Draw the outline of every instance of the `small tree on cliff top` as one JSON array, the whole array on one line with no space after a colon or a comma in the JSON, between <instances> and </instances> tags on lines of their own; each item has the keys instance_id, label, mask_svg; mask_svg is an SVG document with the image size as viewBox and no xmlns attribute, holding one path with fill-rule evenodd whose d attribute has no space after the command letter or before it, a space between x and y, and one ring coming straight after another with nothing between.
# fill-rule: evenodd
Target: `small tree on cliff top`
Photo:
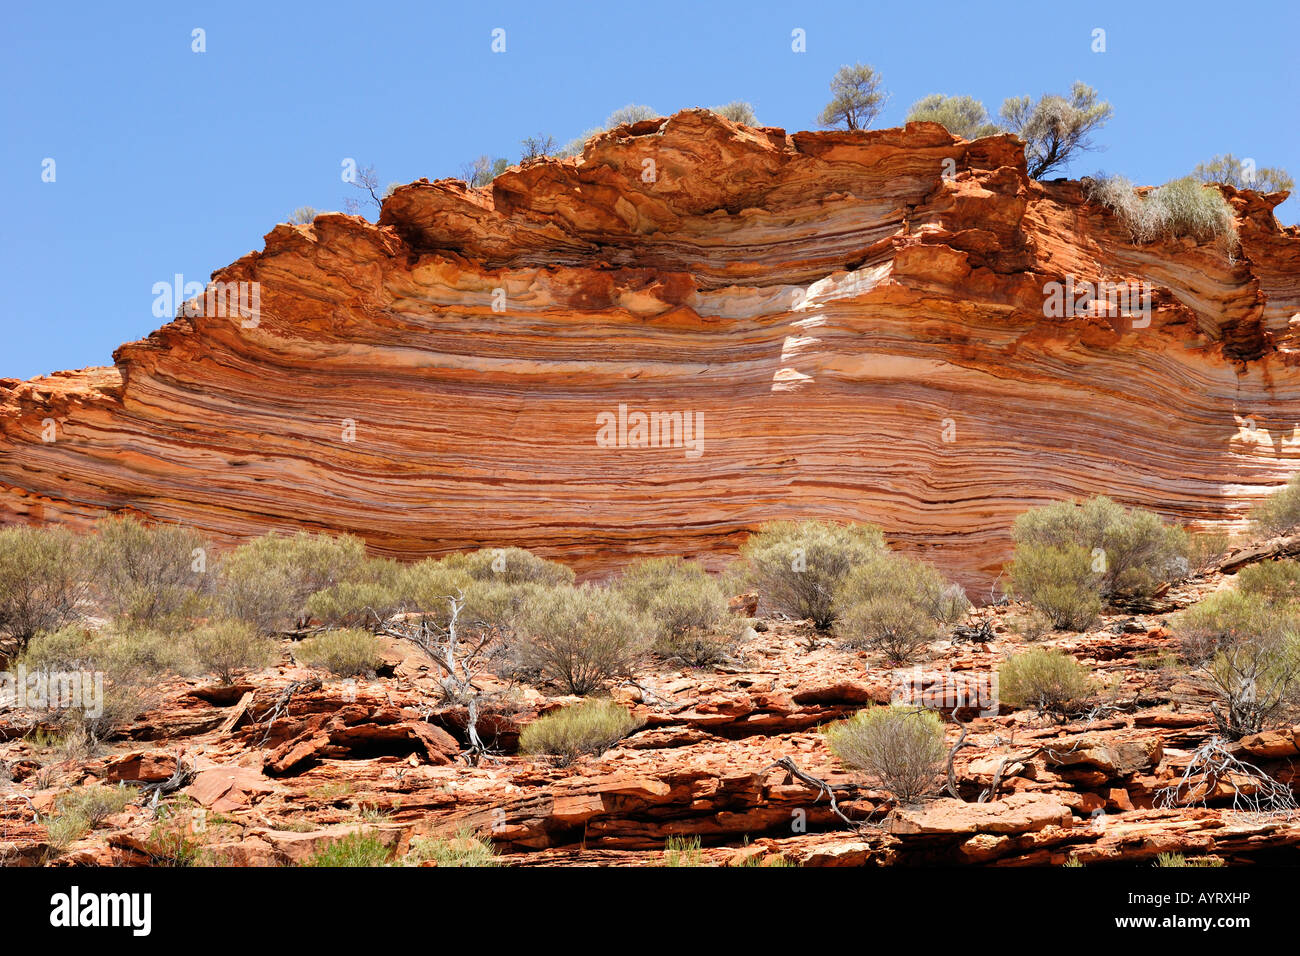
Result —
<instances>
[{"instance_id":1,"label":"small tree on cliff top","mask_svg":"<svg viewBox=\"0 0 1300 956\"><path fill-rule=\"evenodd\" d=\"M1079 152L1093 148L1090 136L1110 118L1113 112L1109 103L1098 100L1097 91L1083 83L1075 82L1068 97L1052 94L1044 95L1035 104L1028 96L1008 98L1002 105L1001 115L1008 128L1024 140L1029 175L1037 180L1067 163Z\"/></svg>"},{"instance_id":2,"label":"small tree on cliff top","mask_svg":"<svg viewBox=\"0 0 1300 956\"><path fill-rule=\"evenodd\" d=\"M830 84L833 97L818 117L820 125L827 128L843 127L849 130L867 129L881 111L887 98L879 73L870 65L859 63L852 66L842 66L835 74Z\"/></svg>"}]
</instances>

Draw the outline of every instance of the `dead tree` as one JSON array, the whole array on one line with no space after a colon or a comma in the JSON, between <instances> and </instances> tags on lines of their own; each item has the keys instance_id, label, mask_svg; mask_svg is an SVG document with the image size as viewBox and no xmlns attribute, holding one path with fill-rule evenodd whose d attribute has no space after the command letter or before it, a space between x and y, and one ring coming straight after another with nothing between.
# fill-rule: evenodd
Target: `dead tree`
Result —
<instances>
[{"instance_id":1,"label":"dead tree","mask_svg":"<svg viewBox=\"0 0 1300 956\"><path fill-rule=\"evenodd\" d=\"M1157 791L1154 804L1162 808L1173 808L1196 804L1207 807L1222 782L1232 790L1232 811L1279 816L1288 819L1300 809L1292 790L1252 764L1240 759L1233 754L1228 743L1222 737L1213 737L1194 752L1182 775L1174 784Z\"/></svg>"}]
</instances>

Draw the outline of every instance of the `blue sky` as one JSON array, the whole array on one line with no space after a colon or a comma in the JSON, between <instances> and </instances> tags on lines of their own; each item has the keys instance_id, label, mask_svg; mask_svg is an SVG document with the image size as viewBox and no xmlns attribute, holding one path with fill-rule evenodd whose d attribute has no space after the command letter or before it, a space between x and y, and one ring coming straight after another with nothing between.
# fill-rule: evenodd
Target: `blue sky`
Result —
<instances>
[{"instance_id":1,"label":"blue sky","mask_svg":"<svg viewBox=\"0 0 1300 956\"><path fill-rule=\"evenodd\" d=\"M518 158L520 138L543 131L563 143L633 101L667 112L741 99L754 103L760 122L792 130L814 128L832 74L841 63L869 62L881 72L892 98L875 126L899 125L912 101L932 92L973 94L995 112L1005 96L1065 91L1076 78L1095 86L1116 110L1097 140L1104 150L1083 156L1067 173L1121 172L1140 183L1161 183L1224 151L1300 173L1296 3L1176 3L1166 13L1139 3L741 2L469 3L96 3L13 4L0 41L4 139L0 161L8 202L0 269L0 376L28 377L64 368L109 364L114 347L156 329L152 285L179 273L194 282L262 244L262 236L300 205L339 210L350 190L339 178L345 157L376 167L382 183L455 175L463 163L482 153ZM1278 212L1284 223L1300 220L1300 200L1290 199ZM806 31L807 52L791 52L791 30ZM491 32L506 30L506 53L491 52ZM1095 28L1106 30L1106 53L1090 50ZM191 52L193 29L206 33L206 53ZM44 159L55 159L55 182L41 181Z\"/></svg>"}]
</instances>

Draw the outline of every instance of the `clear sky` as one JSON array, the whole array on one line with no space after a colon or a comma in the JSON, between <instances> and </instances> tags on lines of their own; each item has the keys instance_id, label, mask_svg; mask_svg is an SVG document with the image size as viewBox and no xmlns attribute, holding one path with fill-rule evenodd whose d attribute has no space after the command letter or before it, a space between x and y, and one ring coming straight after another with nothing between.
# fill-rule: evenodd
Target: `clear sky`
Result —
<instances>
[{"instance_id":1,"label":"clear sky","mask_svg":"<svg viewBox=\"0 0 1300 956\"><path fill-rule=\"evenodd\" d=\"M13 3L6 10L0 50L4 132L0 163L7 199L0 276L0 376L22 377L110 362L113 348L154 330L152 285L180 273L194 282L262 244L262 236L299 206L338 210L351 191L340 179L344 158L375 166L382 183L455 175L463 163L483 153L518 160L520 138L543 131L564 143L630 102L662 111L747 99L762 123L792 130L813 128L836 67L861 60L878 68L892 97L875 126L899 125L912 101L932 92L974 95L995 113L1005 96L1066 91L1074 80L1088 82L1113 104L1116 114L1096 139L1103 150L1086 155L1065 173L1122 172L1138 183L1162 183L1223 151L1300 173L1298 3L989 2L747 2L607 0L599 3L337 2ZM1290 199L1278 212L1284 224L1300 220L1300 199ZM492 30L505 29L506 52L492 53ZM805 30L806 53L792 52L791 33ZM1106 30L1106 52L1091 50L1096 28ZM191 51L196 27L205 31L206 52ZM54 159L55 182L41 181L45 159Z\"/></svg>"}]
</instances>

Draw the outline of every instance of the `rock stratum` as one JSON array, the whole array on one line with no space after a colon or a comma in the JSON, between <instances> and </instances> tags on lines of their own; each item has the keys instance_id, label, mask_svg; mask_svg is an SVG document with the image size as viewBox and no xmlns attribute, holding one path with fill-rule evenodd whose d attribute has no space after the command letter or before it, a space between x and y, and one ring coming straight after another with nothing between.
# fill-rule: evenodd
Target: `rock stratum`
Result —
<instances>
[{"instance_id":1,"label":"rock stratum","mask_svg":"<svg viewBox=\"0 0 1300 956\"><path fill-rule=\"evenodd\" d=\"M478 190L453 180L407 184L386 199L378 223L336 213L270 231L265 246L214 275L214 281L259 283L258 316L186 315L114 353L115 365L23 381L0 379L0 522L88 522L109 510L191 525L225 541L290 527L360 534L379 553L406 558L482 546L520 545L596 574L638 554L694 554L718 565L751 529L774 518L821 517L878 522L897 546L925 555L964 583L986 585L1008 555L1011 520L1030 505L1102 493L1204 529L1234 530L1250 505L1300 469L1300 228L1279 226L1271 211L1285 196L1224 190L1236 212L1242 248L1234 260L1213 243L1179 239L1141 246L1075 182L1029 180L1020 143L1008 135L966 142L929 123L869 132L798 132L742 127L695 109L598 135L578 159L529 161ZM1149 317L1096 301L1070 316L1044 315L1050 283L1150 283ZM678 415L693 431L638 447L637 414Z\"/></svg>"}]
</instances>

